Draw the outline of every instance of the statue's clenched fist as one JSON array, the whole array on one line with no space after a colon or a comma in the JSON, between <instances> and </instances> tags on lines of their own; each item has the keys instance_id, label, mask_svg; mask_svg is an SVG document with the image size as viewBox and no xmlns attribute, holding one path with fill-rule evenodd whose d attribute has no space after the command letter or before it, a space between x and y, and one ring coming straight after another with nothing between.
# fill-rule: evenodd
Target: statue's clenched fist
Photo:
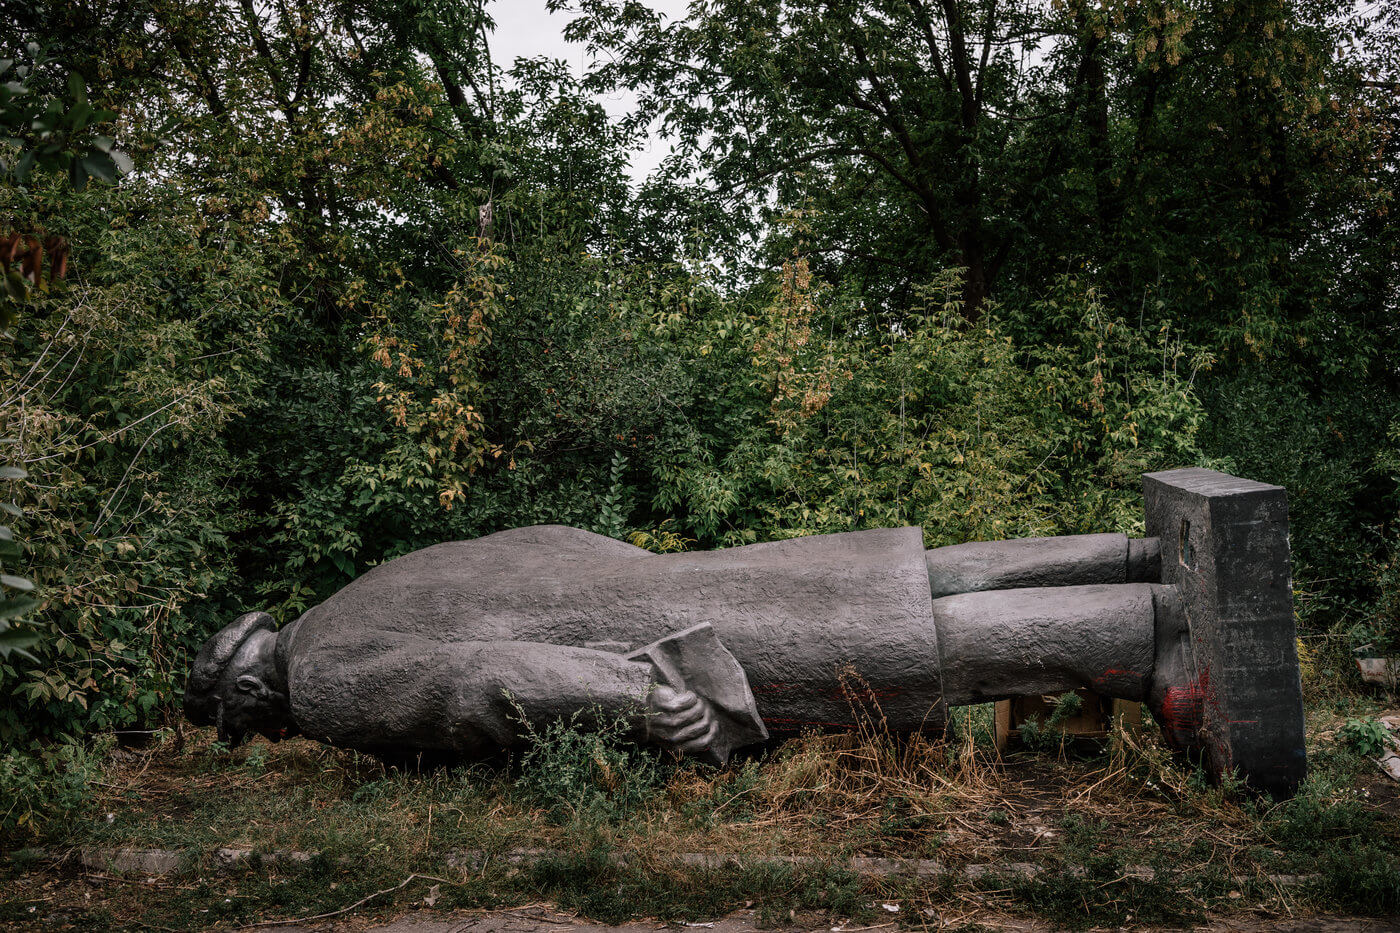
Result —
<instances>
[{"instance_id":1,"label":"statue's clenched fist","mask_svg":"<svg viewBox=\"0 0 1400 933\"><path fill-rule=\"evenodd\" d=\"M707 748L717 735L719 724L711 704L690 690L677 690L663 684L655 686L648 699L647 729L649 738L658 743L686 753L697 753Z\"/></svg>"}]
</instances>

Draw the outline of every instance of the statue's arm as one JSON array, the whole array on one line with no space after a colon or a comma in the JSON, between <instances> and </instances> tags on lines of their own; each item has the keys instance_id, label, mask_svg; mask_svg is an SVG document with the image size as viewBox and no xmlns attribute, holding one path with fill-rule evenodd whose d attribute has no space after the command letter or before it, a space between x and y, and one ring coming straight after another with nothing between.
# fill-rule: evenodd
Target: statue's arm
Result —
<instances>
[{"instance_id":1,"label":"statue's arm","mask_svg":"<svg viewBox=\"0 0 1400 933\"><path fill-rule=\"evenodd\" d=\"M519 743L529 728L537 730L550 721L578 716L586 726L598 725L597 720L623 721L634 738L644 737L648 697L657 679L651 665L627 660L623 656L605 651L530 642L497 642L448 647L443 654L458 671L453 699L455 720L469 721L486 732L493 744L505 748ZM459 660L457 648L467 649Z\"/></svg>"},{"instance_id":2,"label":"statue's arm","mask_svg":"<svg viewBox=\"0 0 1400 933\"><path fill-rule=\"evenodd\" d=\"M476 757L519 746L530 733L555 720L577 717L583 727L621 720L630 736L693 752L714 737L715 719L709 705L691 693L658 686L654 667L611 652L531 642L427 642L414 639L361 659L335 679L343 688L333 702L339 707L353 706L328 728L311 728L337 744L380 750L436 749Z\"/></svg>"}]
</instances>

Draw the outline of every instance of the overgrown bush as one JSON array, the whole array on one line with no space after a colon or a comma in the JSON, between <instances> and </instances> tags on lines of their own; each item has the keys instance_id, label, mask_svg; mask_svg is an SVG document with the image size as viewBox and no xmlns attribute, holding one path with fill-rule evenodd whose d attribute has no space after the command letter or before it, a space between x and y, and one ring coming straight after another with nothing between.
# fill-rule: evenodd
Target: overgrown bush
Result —
<instances>
[{"instance_id":1,"label":"overgrown bush","mask_svg":"<svg viewBox=\"0 0 1400 933\"><path fill-rule=\"evenodd\" d=\"M559 718L538 727L525 723L527 745L520 756L517 791L526 801L545 808L552 821L577 826L619 820L630 816L650 798L664 780L666 772L656 751L640 748L628 740L628 725L623 719L597 711L576 711L569 719Z\"/></svg>"},{"instance_id":2,"label":"overgrown bush","mask_svg":"<svg viewBox=\"0 0 1400 933\"><path fill-rule=\"evenodd\" d=\"M1362 719L1350 718L1338 729L1337 738L1358 754L1369 757L1379 756L1385 752L1391 743L1389 730L1384 724L1374 718Z\"/></svg>"},{"instance_id":3,"label":"overgrown bush","mask_svg":"<svg viewBox=\"0 0 1400 933\"><path fill-rule=\"evenodd\" d=\"M46 193L56 223L76 246L72 288L20 322L0 359L0 434L18 438L16 453L31 480L18 488L29 573L43 602L30 624L43 635L31 660L12 657L0 664L0 741L22 742L27 737L150 725L161 717L182 684L189 652L210 629L204 601L233 585L235 555L231 539L248 521L239 498L248 465L230 452L227 440L260 386L264 333L281 305L255 248L233 236L212 236L198 210L166 190L133 187L121 192ZM0 210L12 206L13 193L0 187Z\"/></svg>"},{"instance_id":4,"label":"overgrown bush","mask_svg":"<svg viewBox=\"0 0 1400 933\"><path fill-rule=\"evenodd\" d=\"M59 823L79 815L88 807L92 796L90 782L101 774L102 763L112 743L100 741L90 745L78 740L70 739L56 743L11 749L0 756L0 800L4 808L0 815L0 840L20 840L48 825Z\"/></svg>"},{"instance_id":5,"label":"overgrown bush","mask_svg":"<svg viewBox=\"0 0 1400 933\"><path fill-rule=\"evenodd\" d=\"M1019 736L1026 747L1037 752L1044 752L1054 749L1062 748L1066 737L1059 727L1065 720L1078 715L1082 708L1082 700L1077 692L1068 692L1059 697L1049 715L1043 718L1038 714L1032 716L1019 725Z\"/></svg>"},{"instance_id":6,"label":"overgrown bush","mask_svg":"<svg viewBox=\"0 0 1400 933\"><path fill-rule=\"evenodd\" d=\"M1340 621L1361 619L1384 585L1382 576L1388 553L1386 530L1397 514L1395 471L1386 467L1392 444L1387 432L1398 411L1392 395L1364 382L1316 386L1254 372L1211 383L1204 394L1210 417L1203 441L1240 475L1284 486L1289 492L1289 515L1296 587L1301 591L1300 621L1308 630L1323 630Z\"/></svg>"},{"instance_id":7,"label":"overgrown bush","mask_svg":"<svg viewBox=\"0 0 1400 933\"><path fill-rule=\"evenodd\" d=\"M676 517L701 543L730 544L867 527L921 523L928 546L1025 535L1137 529L1140 524L1140 472L1202 461L1194 439L1204 415L1192 391L1193 368L1203 362L1164 337L1155 343L1112 317L1093 291L1067 281L1030 313L1062 317L1069 340L1056 346L1018 346L1000 327L994 310L980 327L965 328L956 312L960 278L950 272L925 289L920 305L885 333L852 327L851 299L822 288L796 259L782 269L771 300L742 316L727 307L699 322L690 342L709 380L697 369L695 380L708 394L696 400L692 443L656 452L654 507ZM723 429L706 426L721 412Z\"/></svg>"}]
</instances>

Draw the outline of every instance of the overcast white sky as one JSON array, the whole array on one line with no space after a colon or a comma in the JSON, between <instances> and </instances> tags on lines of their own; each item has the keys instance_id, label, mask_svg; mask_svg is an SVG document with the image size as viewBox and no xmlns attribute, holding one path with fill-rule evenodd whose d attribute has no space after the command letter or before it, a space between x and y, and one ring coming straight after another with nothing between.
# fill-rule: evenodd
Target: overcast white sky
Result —
<instances>
[{"instance_id":1,"label":"overcast white sky","mask_svg":"<svg viewBox=\"0 0 1400 933\"><path fill-rule=\"evenodd\" d=\"M496 0L487 8L497 23L492 39L492 52L494 61L503 68L508 68L517 57L534 57L542 55L563 60L571 64L580 76L588 66L588 56L583 46L566 42L561 34L573 15L565 12L549 14L545 0ZM645 150L631 154L631 173L634 181L644 178L666 155L668 143L654 138ZM649 0L648 5L664 14L671 20L683 17L689 0ZM601 102L613 117L624 115L633 105L633 97L629 94L605 99Z\"/></svg>"}]
</instances>

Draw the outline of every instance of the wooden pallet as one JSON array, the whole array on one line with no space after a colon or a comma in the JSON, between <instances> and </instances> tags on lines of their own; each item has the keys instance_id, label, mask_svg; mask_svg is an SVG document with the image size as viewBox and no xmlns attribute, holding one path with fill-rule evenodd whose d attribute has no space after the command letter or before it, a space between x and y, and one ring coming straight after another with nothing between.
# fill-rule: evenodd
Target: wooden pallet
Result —
<instances>
[{"instance_id":1,"label":"wooden pallet","mask_svg":"<svg viewBox=\"0 0 1400 933\"><path fill-rule=\"evenodd\" d=\"M1105 698L1086 689L1075 690L1082 702L1079 713L1060 722L1055 729L1072 739L1096 740L1106 738L1112 727L1112 720L1120 717L1127 726L1141 725L1141 703ZM1049 719L1061 695L1020 697L996 702L994 733L998 750L1005 749L1010 744L1019 741L1021 724L1036 716L1043 724Z\"/></svg>"}]
</instances>

